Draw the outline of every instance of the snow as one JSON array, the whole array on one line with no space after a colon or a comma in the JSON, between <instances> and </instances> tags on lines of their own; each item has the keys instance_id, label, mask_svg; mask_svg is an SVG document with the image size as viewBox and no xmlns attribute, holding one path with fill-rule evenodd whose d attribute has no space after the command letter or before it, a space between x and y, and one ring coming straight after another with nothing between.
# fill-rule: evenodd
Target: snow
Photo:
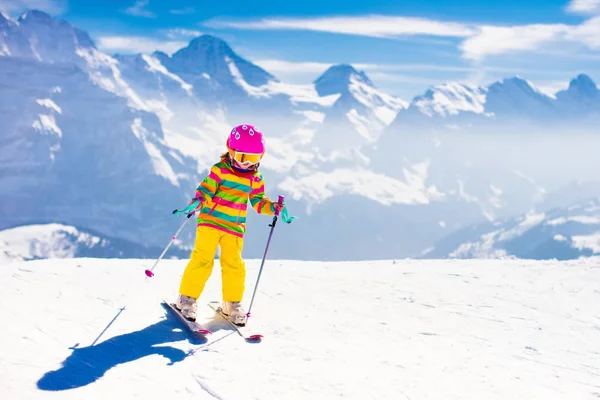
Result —
<instances>
[{"instance_id":1,"label":"snow","mask_svg":"<svg viewBox=\"0 0 600 400\"><path fill-rule=\"evenodd\" d=\"M457 115L461 112L470 112L478 114L483 114L485 110L486 94L486 89L464 85L457 83L449 83L436 86L423 96L418 97L413 101L413 105L418 108L421 112L430 117L436 115L444 116Z\"/></svg>"},{"instance_id":2,"label":"snow","mask_svg":"<svg viewBox=\"0 0 600 400\"><path fill-rule=\"evenodd\" d=\"M376 107L373 111L375 116L383 122L384 124L389 125L394 120L397 115L397 110L390 108L385 107L383 106L379 106L381 107Z\"/></svg>"},{"instance_id":3,"label":"snow","mask_svg":"<svg viewBox=\"0 0 600 400\"><path fill-rule=\"evenodd\" d=\"M315 172L308 176L302 177L288 177L278 185L280 189L289 194L296 200L303 199L311 203L319 203L337 195L351 194L364 196L383 205L400 204L428 204L433 200L439 200L443 198L443 194L439 193L434 186L426 187L424 178L419 168L404 170L405 182L384 175L361 169L338 168L330 172Z\"/></svg>"},{"instance_id":4,"label":"snow","mask_svg":"<svg viewBox=\"0 0 600 400\"><path fill-rule=\"evenodd\" d=\"M472 257L481 258L487 258L506 257L509 253L514 256L538 259L569 258L600 253L600 219L598 215L597 199L583 201L574 203L564 207L554 208L546 212L530 212L521 216L498 222L489 226L489 230L486 234L476 233L461 236L458 232L456 238L452 237L446 238L453 250L447 250L451 257L466 258ZM563 243L554 247L546 245L551 240ZM439 257L445 257L445 254L435 254ZM473 235L479 236L474 239Z\"/></svg>"},{"instance_id":5,"label":"snow","mask_svg":"<svg viewBox=\"0 0 600 400\"><path fill-rule=\"evenodd\" d=\"M590 235L575 235L571 237L572 243L572 247L576 248L579 250L587 249L591 250L595 254L600 253L600 231Z\"/></svg>"},{"instance_id":6,"label":"snow","mask_svg":"<svg viewBox=\"0 0 600 400\"><path fill-rule=\"evenodd\" d=\"M363 82L359 76L353 74L350 78L350 83L348 89L355 99L367 107L368 109L373 110L375 116L382 121L385 125L389 125L395 118L399 110L404 109L408 107L408 103L402 100L386 94Z\"/></svg>"},{"instance_id":7,"label":"snow","mask_svg":"<svg viewBox=\"0 0 600 400\"><path fill-rule=\"evenodd\" d=\"M469 242L461 244L456 250L452 251L449 255L450 258L463 258L492 259L502 259L507 257L507 252L503 249L494 248L496 241L496 237L501 231L496 231L481 236L481 240L478 242Z\"/></svg>"},{"instance_id":8,"label":"snow","mask_svg":"<svg viewBox=\"0 0 600 400\"><path fill-rule=\"evenodd\" d=\"M298 114L304 115L308 120L313 122L322 123L325 119L326 116L325 113L315 111L303 110L301 111L294 111Z\"/></svg>"},{"instance_id":9,"label":"snow","mask_svg":"<svg viewBox=\"0 0 600 400\"><path fill-rule=\"evenodd\" d=\"M459 196L467 202L472 203L472 202L477 203L479 203L479 199L476 197L469 194L465 191L465 182L458 178L457 182L458 186L458 190Z\"/></svg>"},{"instance_id":10,"label":"snow","mask_svg":"<svg viewBox=\"0 0 600 400\"><path fill-rule=\"evenodd\" d=\"M148 70L153 72L157 72L162 74L173 80L174 80L180 84L182 89L186 91L191 96L191 89L193 89L193 86L187 83L181 78L179 76L168 71L166 67L163 66L157 58L146 55L142 55L143 60L148 64Z\"/></svg>"},{"instance_id":11,"label":"snow","mask_svg":"<svg viewBox=\"0 0 600 400\"><path fill-rule=\"evenodd\" d=\"M500 196L502 194L502 190L496 187L492 184L490 184L489 187L496 196Z\"/></svg>"},{"instance_id":12,"label":"snow","mask_svg":"<svg viewBox=\"0 0 600 400\"><path fill-rule=\"evenodd\" d=\"M154 170L156 174L165 178L171 182L174 186L179 186L178 176L175 172L158 147L150 141L148 139L151 134L147 130L143 125L141 118L136 118L131 126L132 131L139 140L143 142L145 148L151 159Z\"/></svg>"},{"instance_id":13,"label":"snow","mask_svg":"<svg viewBox=\"0 0 600 400\"><path fill-rule=\"evenodd\" d=\"M43 258L66 258L73 257L77 248L76 243L83 243L91 247L99 243L101 239L88 233L80 232L75 227L58 224L47 224L45 225L31 225L4 230L0 232L0 263L5 263L16 260L27 260ZM71 235L78 238L75 243L66 236Z\"/></svg>"},{"instance_id":14,"label":"snow","mask_svg":"<svg viewBox=\"0 0 600 400\"><path fill-rule=\"evenodd\" d=\"M151 110L143 100L129 85L123 78L118 67L118 60L95 49L77 49L76 54L84 60L87 65L89 76L97 85L110 92L128 99L128 105L133 108L147 111Z\"/></svg>"},{"instance_id":15,"label":"snow","mask_svg":"<svg viewBox=\"0 0 600 400\"><path fill-rule=\"evenodd\" d=\"M290 142L284 139L276 138L275 137L268 140L267 145L269 150L265 154L263 159L261 169L267 169L276 171L279 173L284 173L293 169L301 162L311 162L315 156L310 152L305 152L296 148L295 142Z\"/></svg>"},{"instance_id":16,"label":"snow","mask_svg":"<svg viewBox=\"0 0 600 400\"><path fill-rule=\"evenodd\" d=\"M238 68L232 60L226 57L227 64L235 83L241 87L251 96L257 98L269 98L278 95L286 95L290 97L290 101L295 105L302 103L313 103L321 106L328 107L332 106L339 98L341 94L337 94L326 96L319 96L314 85L306 85L288 84L272 80L263 85L258 87L248 84L244 79Z\"/></svg>"},{"instance_id":17,"label":"snow","mask_svg":"<svg viewBox=\"0 0 600 400\"><path fill-rule=\"evenodd\" d=\"M561 217L554 219L550 220L545 223L548 225L560 225L564 224L568 222L576 222L582 224L596 224L600 225L600 216L596 217L597 216L588 216L582 215L580 216ZM588 211L590 210L585 210Z\"/></svg>"},{"instance_id":18,"label":"snow","mask_svg":"<svg viewBox=\"0 0 600 400\"><path fill-rule=\"evenodd\" d=\"M531 213L526 215L518 225L514 228L503 232L498 236L498 240L502 241L509 240L518 236L520 236L525 232L543 222L545 217L545 213Z\"/></svg>"},{"instance_id":19,"label":"snow","mask_svg":"<svg viewBox=\"0 0 600 400\"><path fill-rule=\"evenodd\" d=\"M397 261L329 263L284 261L269 261L265 266L250 323L266 336L260 344L246 344L203 305L220 296L220 274L213 274L200 301L200 316L215 333L205 341L191 336L158 302L175 297L185 261L163 261L152 281L146 282L143 272L154 260L73 259L69 260L20 262L1 266L0 317L4 324L0 332L0 397L4 399L31 399L57 397L63 399L141 398L216 399L432 399L596 399L600 358L596 305L600 300L596 285L600 278L599 259L585 259L569 262L508 260L480 261ZM248 260L248 279L253 282L259 268L258 260Z\"/></svg>"},{"instance_id":20,"label":"snow","mask_svg":"<svg viewBox=\"0 0 600 400\"><path fill-rule=\"evenodd\" d=\"M372 123L369 119L365 117L360 115L356 109L350 109L346 114L346 116L350 122L354 125L354 127L359 134L363 137L367 139L372 141L377 138L371 134L370 128Z\"/></svg>"}]
</instances>

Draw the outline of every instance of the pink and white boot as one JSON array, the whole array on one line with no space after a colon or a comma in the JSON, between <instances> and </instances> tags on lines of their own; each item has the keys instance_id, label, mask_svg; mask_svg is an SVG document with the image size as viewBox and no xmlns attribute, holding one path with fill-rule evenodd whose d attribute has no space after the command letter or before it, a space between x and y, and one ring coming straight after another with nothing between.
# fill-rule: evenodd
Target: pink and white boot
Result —
<instances>
[{"instance_id":1,"label":"pink and white boot","mask_svg":"<svg viewBox=\"0 0 600 400\"><path fill-rule=\"evenodd\" d=\"M195 298L183 295L179 295L178 299L176 303L176 307L186 319L191 321L195 321L197 316L197 303Z\"/></svg>"},{"instance_id":2,"label":"pink and white boot","mask_svg":"<svg viewBox=\"0 0 600 400\"><path fill-rule=\"evenodd\" d=\"M223 301L221 308L223 314L228 317L231 322L237 325L241 326L245 326L247 318L246 314L240 302L229 302Z\"/></svg>"}]
</instances>

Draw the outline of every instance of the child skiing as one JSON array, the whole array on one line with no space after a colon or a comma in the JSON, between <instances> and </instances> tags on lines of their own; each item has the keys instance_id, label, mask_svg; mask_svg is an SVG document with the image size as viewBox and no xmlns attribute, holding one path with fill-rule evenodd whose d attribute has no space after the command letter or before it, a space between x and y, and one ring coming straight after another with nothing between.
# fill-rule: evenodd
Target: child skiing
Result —
<instances>
[{"instance_id":1,"label":"child skiing","mask_svg":"<svg viewBox=\"0 0 600 400\"><path fill-rule=\"evenodd\" d=\"M259 214L273 215L277 211L283 210L283 205L269 199L265 194L263 178L258 168L265 151L265 143L262 133L251 125L239 125L234 128L229 135L226 143L228 151L221 156L221 160L212 167L210 173L198 187L192 203L197 200L198 222L194 248L181 280L178 299L175 305L186 319L195 321L197 312L197 302L212 271L217 247L221 248L220 260L222 279L222 311L236 325L246 325L246 314L241 304L245 287L245 265L241 255L242 251L248 201Z\"/></svg>"}]
</instances>

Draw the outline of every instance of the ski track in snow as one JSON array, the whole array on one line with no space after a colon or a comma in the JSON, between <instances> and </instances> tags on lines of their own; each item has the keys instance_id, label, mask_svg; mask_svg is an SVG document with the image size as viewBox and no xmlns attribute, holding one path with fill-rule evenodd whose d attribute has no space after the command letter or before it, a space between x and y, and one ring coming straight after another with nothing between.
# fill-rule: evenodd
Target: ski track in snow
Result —
<instances>
[{"instance_id":1,"label":"ski track in snow","mask_svg":"<svg viewBox=\"0 0 600 400\"><path fill-rule=\"evenodd\" d=\"M175 316L169 314L160 302L175 296L186 260L165 260L157 267L155 277L147 281L143 272L154 260L72 259L19 262L0 265L0 399L47 399L166 398L211 400L276 399L597 399L600 395L600 315L596 309L600 299L600 257L565 262L517 260L420 260L330 263L268 260L249 322L266 337L259 344L247 343L214 314L205 303L220 297L220 277L218 261L199 305L200 318L214 333L205 339L191 335ZM260 261L249 259L245 302L249 302ZM92 347L94 342L123 306L124 310Z\"/></svg>"}]
</instances>

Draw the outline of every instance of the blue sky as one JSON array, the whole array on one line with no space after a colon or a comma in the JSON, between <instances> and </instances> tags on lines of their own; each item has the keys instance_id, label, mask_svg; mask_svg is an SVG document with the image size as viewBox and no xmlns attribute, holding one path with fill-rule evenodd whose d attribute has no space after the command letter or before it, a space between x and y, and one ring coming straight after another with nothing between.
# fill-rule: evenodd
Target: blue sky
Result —
<instances>
[{"instance_id":1,"label":"blue sky","mask_svg":"<svg viewBox=\"0 0 600 400\"><path fill-rule=\"evenodd\" d=\"M600 81L600 0L499 0L421 1L383 0L356 1L322 0L285 1L277 0L246 1L136 0L0 0L0 10L13 15L27 8L38 8L65 19L90 33L100 49L109 53L151 52L156 49L172 52L183 46L196 35L207 33L223 38L242 56L260 65L282 80L293 83L310 83L331 64L348 63L362 70L384 91L409 99L424 92L429 86L454 81L485 85L501 78L518 75L530 80L544 90L551 91L563 87L578 73L588 73L595 81Z\"/></svg>"}]
</instances>

